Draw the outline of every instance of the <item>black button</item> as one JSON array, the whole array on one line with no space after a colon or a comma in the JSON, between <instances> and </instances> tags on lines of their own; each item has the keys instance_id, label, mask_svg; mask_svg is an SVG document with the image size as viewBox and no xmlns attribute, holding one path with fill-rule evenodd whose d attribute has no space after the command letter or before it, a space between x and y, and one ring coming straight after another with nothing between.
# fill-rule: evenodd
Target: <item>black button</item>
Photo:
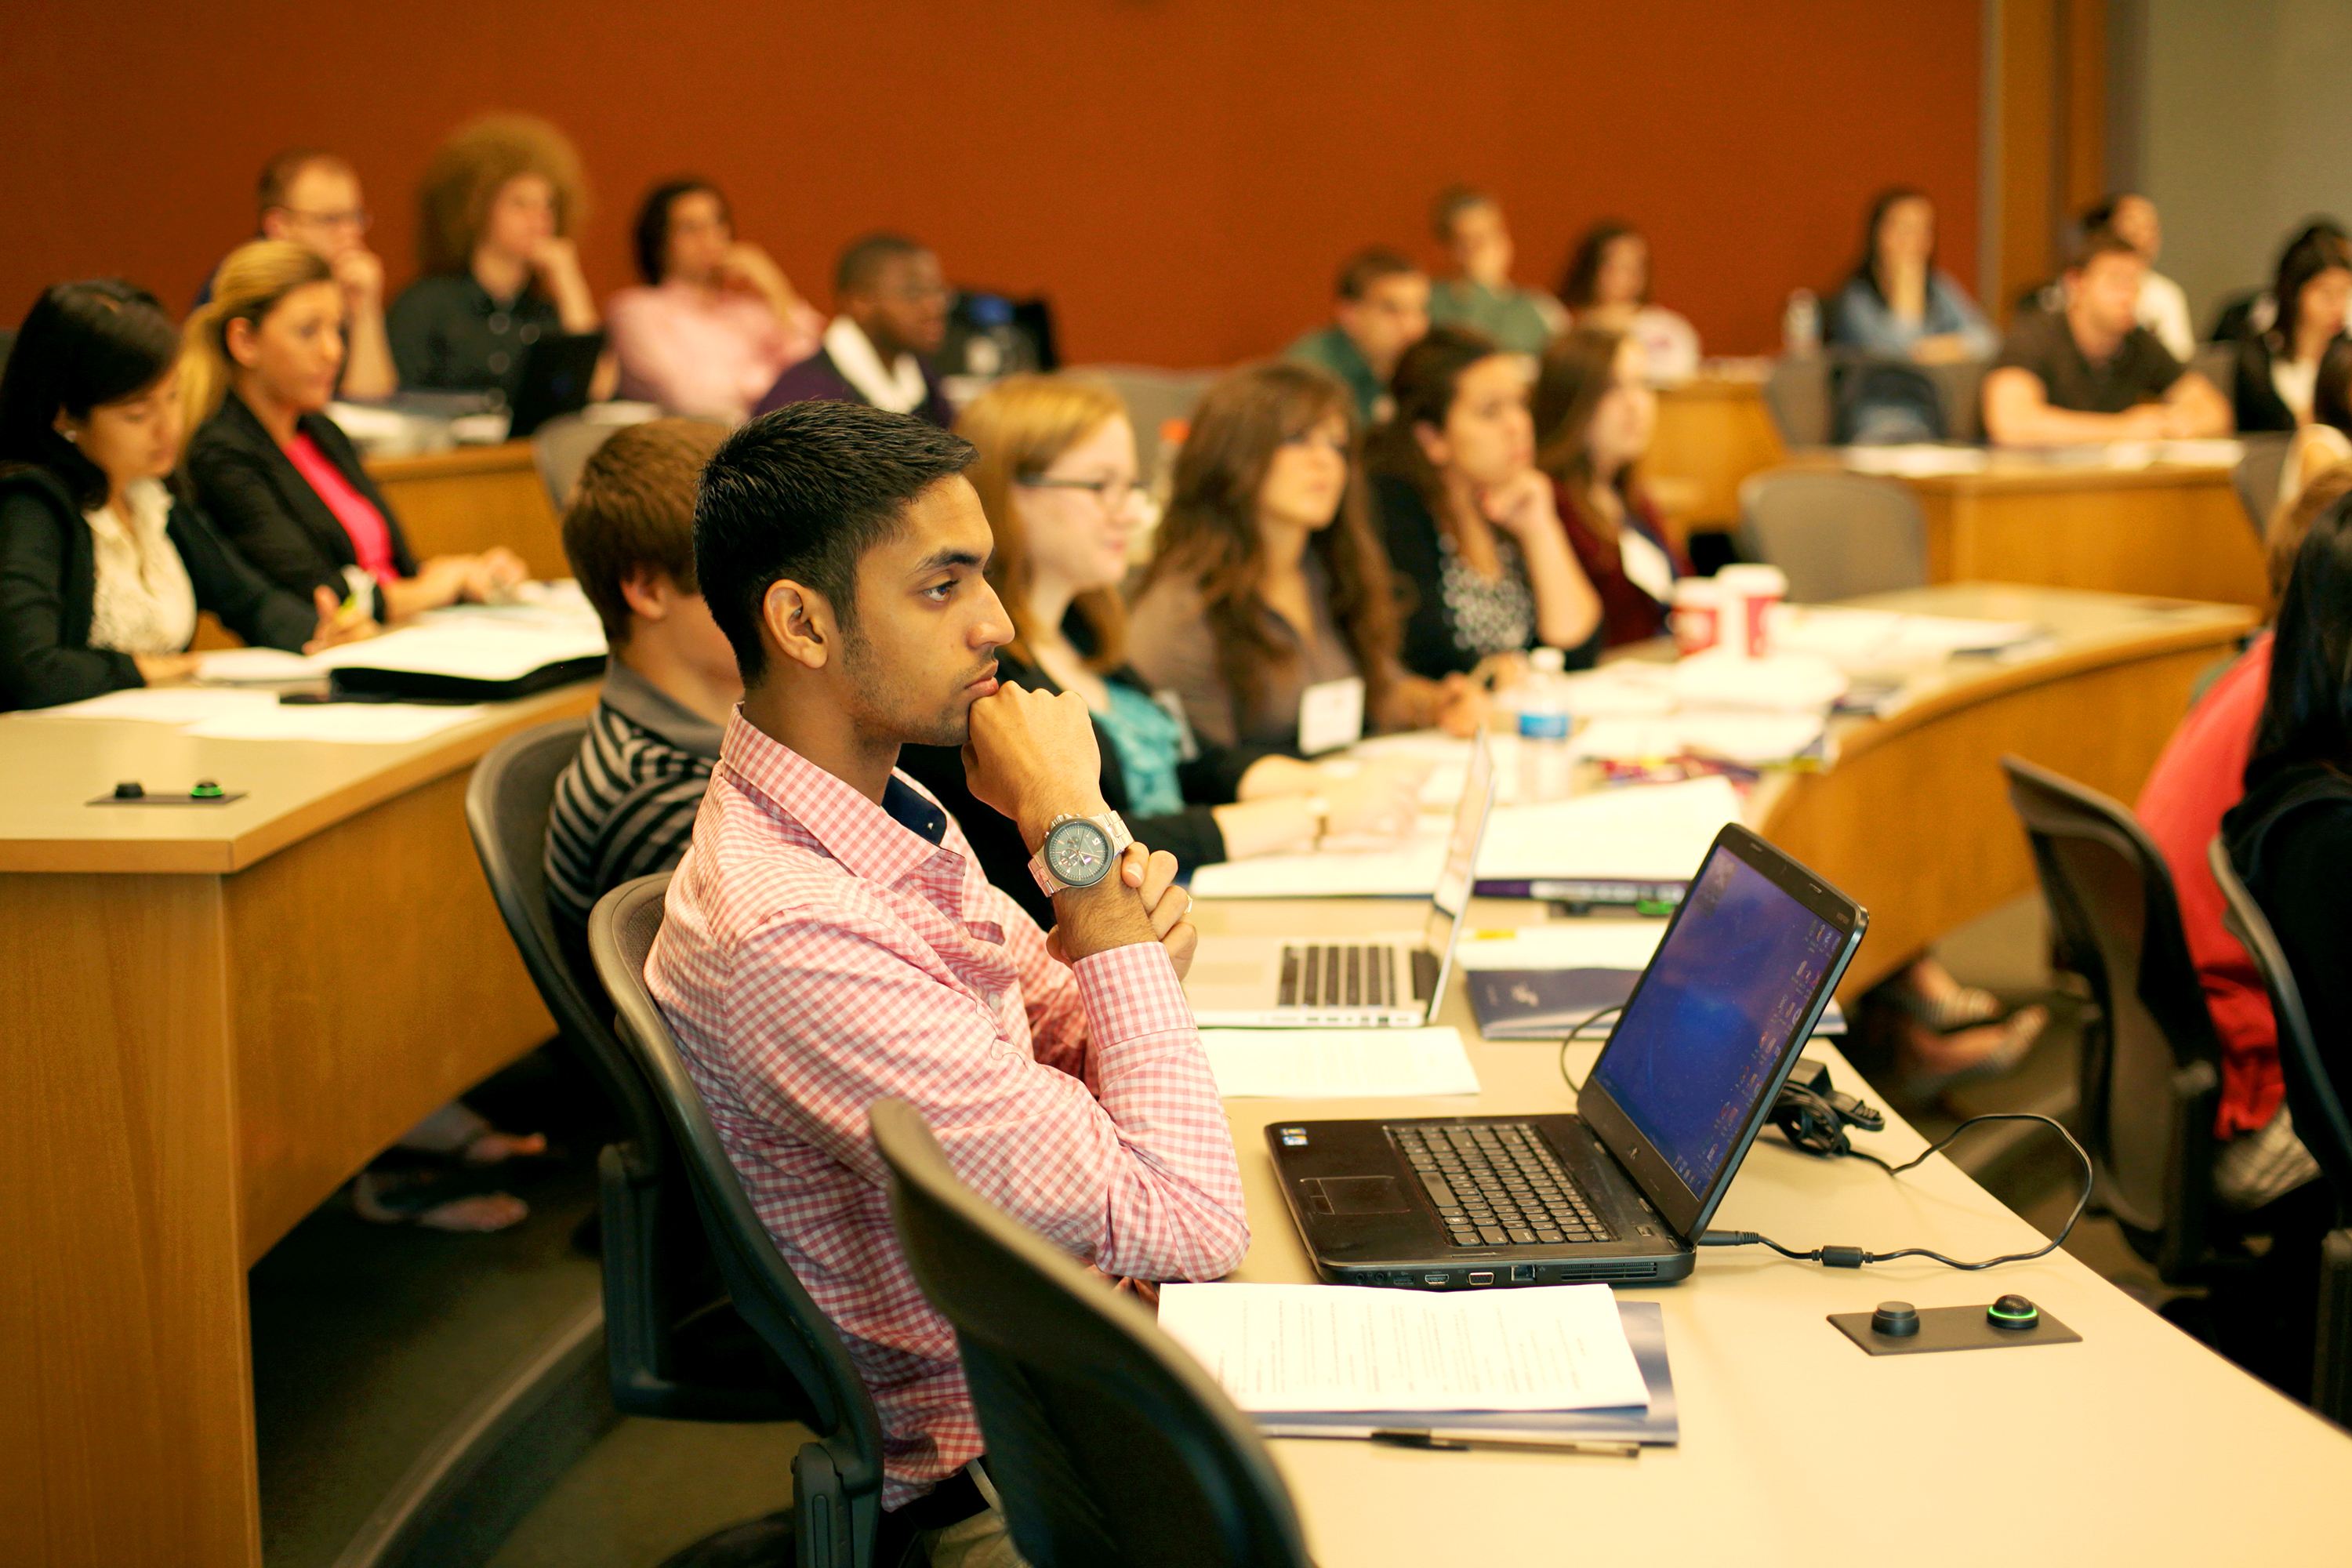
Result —
<instances>
[{"instance_id":1,"label":"black button","mask_svg":"<svg viewBox=\"0 0 2352 1568\"><path fill-rule=\"evenodd\" d=\"M1909 1337L1916 1335L1920 1326L1916 1310L1910 1302L1890 1300L1881 1302L1873 1313L1872 1327L1874 1331L1892 1337Z\"/></svg>"},{"instance_id":2,"label":"black button","mask_svg":"<svg viewBox=\"0 0 2352 1568\"><path fill-rule=\"evenodd\" d=\"M144 797L143 786L137 781L124 781L117 784L113 791L113 797L117 799L140 799Z\"/></svg>"}]
</instances>

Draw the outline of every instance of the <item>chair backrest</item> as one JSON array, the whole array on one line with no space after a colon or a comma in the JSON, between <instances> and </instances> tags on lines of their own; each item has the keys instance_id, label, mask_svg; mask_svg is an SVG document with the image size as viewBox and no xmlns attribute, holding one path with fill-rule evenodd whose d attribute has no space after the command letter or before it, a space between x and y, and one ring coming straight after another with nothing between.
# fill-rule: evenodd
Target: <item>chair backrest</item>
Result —
<instances>
[{"instance_id":1,"label":"chair backrest","mask_svg":"<svg viewBox=\"0 0 2352 1568\"><path fill-rule=\"evenodd\" d=\"M2292 966L2263 910L2236 871L2224 839L2218 836L2209 847L2209 866L2224 899L2224 924L2253 960L2263 979L2276 1025L2278 1054L2296 1135L2318 1163L2336 1194L2339 1215L2352 1217L2352 1119L2321 1054Z\"/></svg>"},{"instance_id":2,"label":"chair backrest","mask_svg":"<svg viewBox=\"0 0 2352 1568\"><path fill-rule=\"evenodd\" d=\"M555 780L580 752L587 720L566 719L534 727L504 739L477 763L465 799L468 828L497 906L533 982L565 1041L590 1071L621 1118L633 1157L657 1161L666 1140L655 1104L610 1027L611 1007L594 976L582 973L563 950L548 901L544 858Z\"/></svg>"},{"instance_id":3,"label":"chair backrest","mask_svg":"<svg viewBox=\"0 0 2352 1568\"><path fill-rule=\"evenodd\" d=\"M2231 397L2242 345L2236 341L2214 341L2199 344L2192 353L2187 368L2200 374L2227 398Z\"/></svg>"},{"instance_id":4,"label":"chair backrest","mask_svg":"<svg viewBox=\"0 0 2352 1568\"><path fill-rule=\"evenodd\" d=\"M1920 367L1937 389L1946 422L1945 435L1948 440L1972 443L1983 441L1981 386L1991 362L1975 358Z\"/></svg>"},{"instance_id":5,"label":"chair backrest","mask_svg":"<svg viewBox=\"0 0 2352 1568\"><path fill-rule=\"evenodd\" d=\"M871 1560L882 1479L881 1436L877 1407L838 1331L815 1304L773 1242L751 1203L680 1055L676 1037L645 984L645 964L660 928L669 872L628 882L604 895L591 915L590 945L596 971L615 1003L617 1035L645 1076L688 1177L702 1223L736 1310L785 1365L811 1405L808 1425L820 1435L794 1461L795 1505L803 1564L866 1563ZM814 1486L821 1468L830 1487Z\"/></svg>"},{"instance_id":6,"label":"chair backrest","mask_svg":"<svg viewBox=\"0 0 2352 1568\"><path fill-rule=\"evenodd\" d=\"M2266 540L2271 515L2275 509L2286 457L2294 437L2290 432L2255 432L2241 437L2242 452L2233 470L2233 485L2258 541Z\"/></svg>"},{"instance_id":7,"label":"chair backrest","mask_svg":"<svg viewBox=\"0 0 2352 1568\"><path fill-rule=\"evenodd\" d=\"M886 1099L870 1108L876 1145L894 1174L891 1205L900 1242L925 1296L952 1322L1015 1545L1034 1563L1281 1567L1308 1563L1290 1499L1257 1432L1200 1365L1157 1326L1145 1310L1118 1295L1069 1258L977 1196L953 1173L939 1143L913 1106Z\"/></svg>"},{"instance_id":8,"label":"chair backrest","mask_svg":"<svg viewBox=\"0 0 2352 1568\"><path fill-rule=\"evenodd\" d=\"M1909 489L1893 480L1848 473L1778 468L1751 476L1740 485L1743 535L1752 553L1787 574L1791 602L1817 604L1873 593L1920 586L1927 581L1926 525L1918 501Z\"/></svg>"},{"instance_id":9,"label":"chair backrest","mask_svg":"<svg viewBox=\"0 0 2352 1568\"><path fill-rule=\"evenodd\" d=\"M2009 795L2028 836L2049 911L2066 964L2088 981L2098 1012L2095 1028L2086 1030L2082 1057L2079 1131L2098 1169L2098 1200L2151 1256L2167 1281L2191 1279L2210 1258L2207 1224L2211 1187L2212 1127L2219 1089L2219 1043L2183 931L2173 881L2160 852L2127 807L2014 755L2002 757Z\"/></svg>"},{"instance_id":10,"label":"chair backrest","mask_svg":"<svg viewBox=\"0 0 2352 1568\"><path fill-rule=\"evenodd\" d=\"M558 416L541 425L530 437L534 463L558 517L563 513L582 469L598 448L623 426L604 418L591 420L583 412Z\"/></svg>"},{"instance_id":11,"label":"chair backrest","mask_svg":"<svg viewBox=\"0 0 2352 1568\"><path fill-rule=\"evenodd\" d=\"M1834 418L1832 359L1824 353L1780 355L1773 363L1763 387L1764 403L1787 448L1822 447L1831 443Z\"/></svg>"},{"instance_id":12,"label":"chair backrest","mask_svg":"<svg viewBox=\"0 0 2352 1568\"><path fill-rule=\"evenodd\" d=\"M729 1353L728 1335L740 1331L712 1313L724 1306L709 1258L676 1174L669 1133L644 1075L612 1028L612 1005L600 980L581 969L558 936L546 895L544 851L555 780L580 750L586 720L572 719L539 726L504 740L477 763L466 797L468 826L495 901L520 954L567 1047L595 1079L621 1122L620 1138L599 1159L599 1210L607 1360L614 1405L627 1415L697 1420L776 1420L793 1415L800 1402L755 1360Z\"/></svg>"}]
</instances>

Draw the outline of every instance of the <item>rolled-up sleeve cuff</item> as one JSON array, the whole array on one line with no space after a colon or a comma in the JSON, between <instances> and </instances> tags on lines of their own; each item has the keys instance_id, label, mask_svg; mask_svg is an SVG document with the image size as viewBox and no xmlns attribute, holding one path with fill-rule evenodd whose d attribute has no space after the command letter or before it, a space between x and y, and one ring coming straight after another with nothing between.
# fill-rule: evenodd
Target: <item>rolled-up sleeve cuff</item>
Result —
<instances>
[{"instance_id":1,"label":"rolled-up sleeve cuff","mask_svg":"<svg viewBox=\"0 0 2352 1568\"><path fill-rule=\"evenodd\" d=\"M1119 1045L1176 1034L1195 1036L1196 1025L1166 949L1157 942L1133 943L1089 955L1073 966L1094 1049L1097 1055L1114 1051Z\"/></svg>"}]
</instances>

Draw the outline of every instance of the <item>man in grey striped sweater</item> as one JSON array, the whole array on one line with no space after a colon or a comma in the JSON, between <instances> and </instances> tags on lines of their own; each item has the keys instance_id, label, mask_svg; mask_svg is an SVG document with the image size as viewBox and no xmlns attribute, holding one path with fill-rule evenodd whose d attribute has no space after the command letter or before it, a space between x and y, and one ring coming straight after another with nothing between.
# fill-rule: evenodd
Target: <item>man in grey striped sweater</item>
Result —
<instances>
[{"instance_id":1,"label":"man in grey striped sweater","mask_svg":"<svg viewBox=\"0 0 2352 1568\"><path fill-rule=\"evenodd\" d=\"M702 467L728 432L719 425L665 418L621 429L589 458L562 522L565 550L584 594L599 613L611 652L603 691L577 757L557 779L546 853L548 896L558 931L575 961L584 963L586 919L598 897L625 881L673 867L683 855L730 711L742 694L732 648L711 617L696 579L692 531L696 488Z\"/></svg>"}]
</instances>

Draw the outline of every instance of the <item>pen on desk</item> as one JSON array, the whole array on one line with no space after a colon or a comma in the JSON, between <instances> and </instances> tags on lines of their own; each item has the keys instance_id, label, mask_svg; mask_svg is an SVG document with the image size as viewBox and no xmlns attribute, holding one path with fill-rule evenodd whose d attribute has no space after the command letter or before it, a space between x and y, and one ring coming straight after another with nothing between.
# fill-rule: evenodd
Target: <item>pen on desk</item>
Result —
<instances>
[{"instance_id":1,"label":"pen on desk","mask_svg":"<svg viewBox=\"0 0 2352 1568\"><path fill-rule=\"evenodd\" d=\"M1641 1446L1638 1442L1588 1439L1549 1438L1528 1435L1506 1436L1465 1430L1421 1429L1373 1429L1370 1440L1391 1446L1449 1451L1490 1450L1569 1454L1630 1458L1639 1458Z\"/></svg>"}]
</instances>

